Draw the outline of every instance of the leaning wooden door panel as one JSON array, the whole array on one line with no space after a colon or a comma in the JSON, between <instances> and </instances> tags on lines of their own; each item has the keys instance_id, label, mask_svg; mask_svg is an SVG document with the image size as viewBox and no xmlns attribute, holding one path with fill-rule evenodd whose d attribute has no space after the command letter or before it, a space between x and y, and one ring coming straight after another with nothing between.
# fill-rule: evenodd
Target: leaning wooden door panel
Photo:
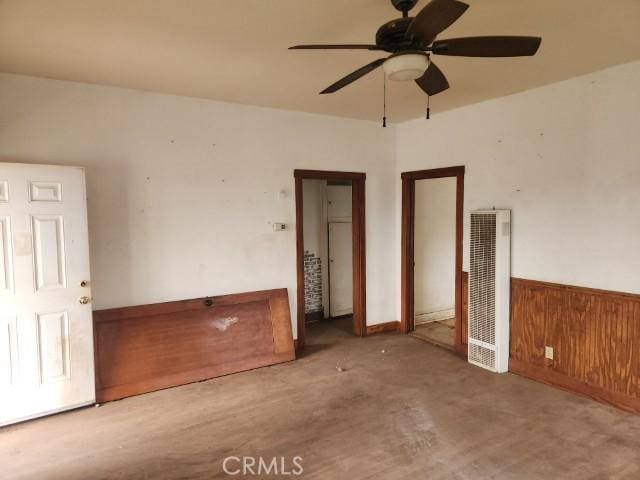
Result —
<instances>
[{"instance_id":1,"label":"leaning wooden door panel","mask_svg":"<svg viewBox=\"0 0 640 480\"><path fill-rule=\"evenodd\" d=\"M295 356L286 289L239 294L98 311L94 312L97 385L97 401L102 402L292 360Z\"/></svg>"}]
</instances>

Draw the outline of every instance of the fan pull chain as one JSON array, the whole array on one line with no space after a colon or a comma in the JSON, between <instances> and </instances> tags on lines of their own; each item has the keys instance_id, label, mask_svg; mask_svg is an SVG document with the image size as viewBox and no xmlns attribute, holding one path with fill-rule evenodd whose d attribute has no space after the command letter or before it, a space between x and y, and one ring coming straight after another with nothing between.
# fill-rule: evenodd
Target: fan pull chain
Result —
<instances>
[{"instance_id":1,"label":"fan pull chain","mask_svg":"<svg viewBox=\"0 0 640 480\"><path fill-rule=\"evenodd\" d=\"M383 128L386 128L386 80L386 76L387 75L383 74L384 81L383 85L383 125L382 123Z\"/></svg>"},{"instance_id":2,"label":"fan pull chain","mask_svg":"<svg viewBox=\"0 0 640 480\"><path fill-rule=\"evenodd\" d=\"M427 95L427 104L426 115L426 119L429 120L430 118L430 97L431 96Z\"/></svg>"}]
</instances>

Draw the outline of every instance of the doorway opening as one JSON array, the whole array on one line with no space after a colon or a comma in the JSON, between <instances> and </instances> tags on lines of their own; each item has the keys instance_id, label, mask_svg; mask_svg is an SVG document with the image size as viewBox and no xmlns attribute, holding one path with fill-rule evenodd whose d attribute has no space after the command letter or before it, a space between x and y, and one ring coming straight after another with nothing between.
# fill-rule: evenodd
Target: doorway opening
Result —
<instances>
[{"instance_id":1,"label":"doorway opening","mask_svg":"<svg viewBox=\"0 0 640 480\"><path fill-rule=\"evenodd\" d=\"M366 336L364 233L364 191L365 173L295 170L296 196L297 303L298 348L304 347L308 333L323 328L318 326L320 322L331 321L331 326L361 336Z\"/></svg>"},{"instance_id":2,"label":"doorway opening","mask_svg":"<svg viewBox=\"0 0 640 480\"><path fill-rule=\"evenodd\" d=\"M409 333L437 345L454 350L466 356L466 322L463 317L462 234L463 224L464 167L445 168L402 173L402 283L401 292L402 309L401 328L404 333Z\"/></svg>"}]
</instances>

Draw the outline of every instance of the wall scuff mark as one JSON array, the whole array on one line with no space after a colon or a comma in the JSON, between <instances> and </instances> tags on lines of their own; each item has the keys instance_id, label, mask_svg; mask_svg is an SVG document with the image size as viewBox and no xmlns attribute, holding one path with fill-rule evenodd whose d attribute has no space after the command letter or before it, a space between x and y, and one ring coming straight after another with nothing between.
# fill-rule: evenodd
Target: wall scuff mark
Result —
<instances>
[{"instance_id":1,"label":"wall scuff mark","mask_svg":"<svg viewBox=\"0 0 640 480\"><path fill-rule=\"evenodd\" d=\"M213 321L212 323L215 328L222 332L226 331L226 330L234 324L238 322L239 318L237 317L227 317L219 319Z\"/></svg>"}]
</instances>

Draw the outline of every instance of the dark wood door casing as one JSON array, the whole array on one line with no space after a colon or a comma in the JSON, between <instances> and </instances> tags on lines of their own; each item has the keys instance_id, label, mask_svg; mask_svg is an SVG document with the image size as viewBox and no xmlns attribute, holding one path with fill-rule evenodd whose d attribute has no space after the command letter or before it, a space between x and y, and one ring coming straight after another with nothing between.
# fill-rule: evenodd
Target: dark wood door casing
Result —
<instances>
[{"instance_id":1,"label":"dark wood door casing","mask_svg":"<svg viewBox=\"0 0 640 480\"><path fill-rule=\"evenodd\" d=\"M452 177L456 177L456 213L455 280L455 326L454 347L459 354L466 356L467 350L467 344L466 339L463 335L464 328L463 321L463 291L462 278L464 193L464 166L451 167L407 172L401 174L402 185L401 250L401 332L408 333L414 329L414 257L415 223L415 180Z\"/></svg>"},{"instance_id":2,"label":"dark wood door casing","mask_svg":"<svg viewBox=\"0 0 640 480\"><path fill-rule=\"evenodd\" d=\"M304 273L303 184L303 179L334 180L350 180L352 185L352 219L353 277L353 330L355 335L362 336L367 336L366 317L366 257L365 253L366 243L365 220L365 183L366 173L313 170L298 170L294 170L296 212L296 252L297 292L296 297L297 303L296 322L298 334L297 342L299 350L305 346L305 296Z\"/></svg>"}]
</instances>

